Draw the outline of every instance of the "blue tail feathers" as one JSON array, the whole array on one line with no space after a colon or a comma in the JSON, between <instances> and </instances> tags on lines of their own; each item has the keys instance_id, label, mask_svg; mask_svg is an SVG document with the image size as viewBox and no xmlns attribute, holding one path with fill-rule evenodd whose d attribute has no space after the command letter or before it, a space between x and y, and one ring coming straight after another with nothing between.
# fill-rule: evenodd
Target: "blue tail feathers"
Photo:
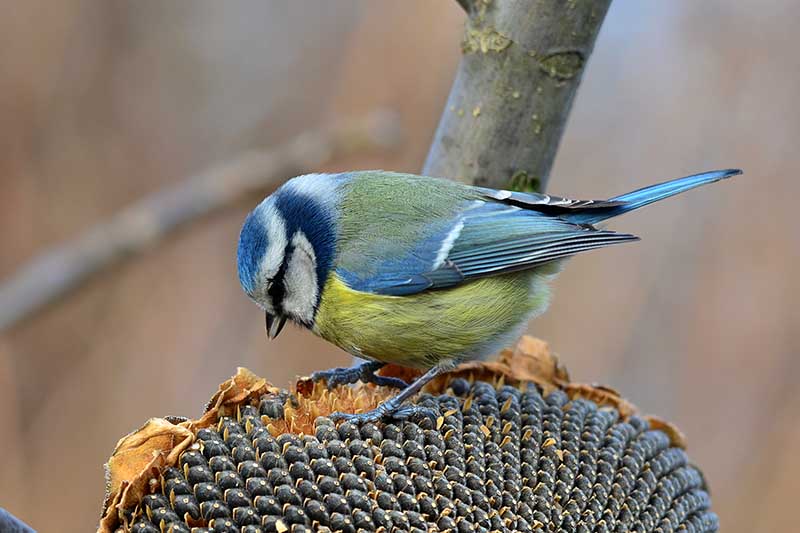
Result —
<instances>
[{"instance_id":1,"label":"blue tail feathers","mask_svg":"<svg viewBox=\"0 0 800 533\"><path fill-rule=\"evenodd\" d=\"M615 217L653 203L681 193L699 186L725 179L743 173L738 169L727 169L702 173L684 177L636 190L610 199L610 201L621 202L624 204L610 207L584 210L562 216L573 223L586 224L594 224L610 218Z\"/></svg>"}]
</instances>

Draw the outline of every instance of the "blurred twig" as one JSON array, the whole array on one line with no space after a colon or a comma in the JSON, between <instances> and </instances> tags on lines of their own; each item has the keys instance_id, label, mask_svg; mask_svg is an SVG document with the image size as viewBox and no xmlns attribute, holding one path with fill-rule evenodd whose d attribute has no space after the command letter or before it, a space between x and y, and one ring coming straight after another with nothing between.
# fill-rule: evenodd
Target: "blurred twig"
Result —
<instances>
[{"instance_id":1,"label":"blurred twig","mask_svg":"<svg viewBox=\"0 0 800 533\"><path fill-rule=\"evenodd\" d=\"M277 187L288 177L311 170L334 158L361 150L388 147L399 141L399 123L392 114L383 111L374 113L361 120L349 121L302 134L286 144L268 149L246 152L201 174L193 176L141 200L74 239L51 248L21 267L18 272L0 286L0 330L7 328L53 301L117 260L143 251L178 227L231 204L246 194Z\"/></svg>"},{"instance_id":2,"label":"blurred twig","mask_svg":"<svg viewBox=\"0 0 800 533\"><path fill-rule=\"evenodd\" d=\"M523 190L544 190L565 124L584 69L611 0L572 1L554 0L457 0L468 14L462 48L464 54L424 168L423 174L453 178L485 186Z\"/></svg>"}]
</instances>

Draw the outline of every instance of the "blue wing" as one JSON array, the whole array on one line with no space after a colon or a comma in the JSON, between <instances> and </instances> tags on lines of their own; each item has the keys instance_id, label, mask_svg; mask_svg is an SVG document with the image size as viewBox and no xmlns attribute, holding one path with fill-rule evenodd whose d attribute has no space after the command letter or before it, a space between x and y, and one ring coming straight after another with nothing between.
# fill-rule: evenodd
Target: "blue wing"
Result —
<instances>
[{"instance_id":1,"label":"blue wing","mask_svg":"<svg viewBox=\"0 0 800 533\"><path fill-rule=\"evenodd\" d=\"M379 294L402 296L416 293L426 290L450 287L478 278L533 268L552 261L585 251L638 239L632 235L613 232L575 224L541 211L517 207L518 198L511 201L499 198L486 201L477 200L468 203L454 216L445 220L436 220L409 252L400 257L379 262L369 275L362 276L339 268L336 273L350 286L357 290Z\"/></svg>"},{"instance_id":2,"label":"blue wing","mask_svg":"<svg viewBox=\"0 0 800 533\"><path fill-rule=\"evenodd\" d=\"M339 266L336 270L339 277L350 287L363 292L391 295L405 295L420 292L432 286L429 276L437 266L437 258L443 248L447 248L447 239L460 226L459 218L434 219L420 230L417 241L410 245L400 246L382 239L370 248L379 248L368 254L362 251L361 261L347 263L351 268Z\"/></svg>"}]
</instances>

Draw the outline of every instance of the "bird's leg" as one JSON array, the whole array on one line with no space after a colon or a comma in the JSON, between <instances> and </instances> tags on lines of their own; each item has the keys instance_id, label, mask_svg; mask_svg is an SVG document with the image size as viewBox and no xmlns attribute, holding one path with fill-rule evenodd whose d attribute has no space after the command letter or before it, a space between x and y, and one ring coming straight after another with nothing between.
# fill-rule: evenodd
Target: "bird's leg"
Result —
<instances>
[{"instance_id":1,"label":"bird's leg","mask_svg":"<svg viewBox=\"0 0 800 533\"><path fill-rule=\"evenodd\" d=\"M440 374L453 368L453 361L448 361L437 365L409 385L397 395L381 403L374 409L365 413L355 414L336 412L329 415L331 419L353 421L358 423L375 422L386 418L405 419L415 415L422 415L436 418L437 414L434 410L416 405L402 406L403 402L415 395L429 382Z\"/></svg>"},{"instance_id":2,"label":"bird's leg","mask_svg":"<svg viewBox=\"0 0 800 533\"><path fill-rule=\"evenodd\" d=\"M353 367L336 368L312 373L311 380L315 382L324 380L330 388L340 385L351 384L360 381L367 383L372 383L381 386L386 386L398 388L405 388L409 385L404 381L398 378L377 375L375 372L384 366L386 363L375 361L369 361Z\"/></svg>"}]
</instances>

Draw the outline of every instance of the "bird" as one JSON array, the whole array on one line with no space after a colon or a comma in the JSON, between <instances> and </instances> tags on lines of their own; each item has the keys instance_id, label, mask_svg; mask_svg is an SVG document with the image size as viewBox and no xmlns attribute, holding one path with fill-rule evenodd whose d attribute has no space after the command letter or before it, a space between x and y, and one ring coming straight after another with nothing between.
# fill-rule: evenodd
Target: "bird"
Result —
<instances>
[{"instance_id":1,"label":"bird","mask_svg":"<svg viewBox=\"0 0 800 533\"><path fill-rule=\"evenodd\" d=\"M239 236L237 259L238 278L245 293L263 310L268 338L275 339L289 320L366 362L356 366L315 372L310 377L331 387L363 381L400 388L400 392L365 413L332 413L331 419L361 422L433 414L421 406L404 404L432 379L465 361L482 360L514 342L533 318L546 310L550 299L550 286L568 258L587 251L638 240L637 236L605 229L599 223L694 188L741 174L738 168L696 174L653 185L604 200L578 200L546 194L477 187L442 178L377 170L308 174L292 178L259 203L246 217ZM411 383L375 373L388 363L419 369L425 373Z\"/></svg>"}]
</instances>

